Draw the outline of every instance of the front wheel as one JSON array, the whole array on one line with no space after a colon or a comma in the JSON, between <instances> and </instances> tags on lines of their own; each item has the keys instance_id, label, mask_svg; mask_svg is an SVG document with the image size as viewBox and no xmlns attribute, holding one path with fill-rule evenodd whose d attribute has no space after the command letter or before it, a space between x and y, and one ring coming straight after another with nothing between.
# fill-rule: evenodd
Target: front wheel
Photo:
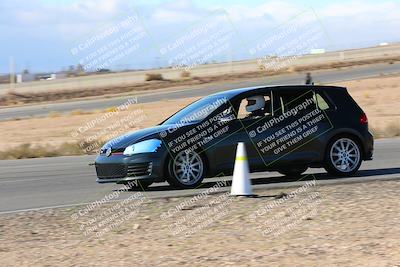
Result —
<instances>
[{"instance_id":1,"label":"front wheel","mask_svg":"<svg viewBox=\"0 0 400 267\"><path fill-rule=\"evenodd\" d=\"M341 137L333 140L328 146L325 157L325 168L327 171L329 173L336 176L349 176L357 172L361 165L362 160L361 153L360 145L351 137Z\"/></svg>"},{"instance_id":2,"label":"front wheel","mask_svg":"<svg viewBox=\"0 0 400 267\"><path fill-rule=\"evenodd\" d=\"M205 170L205 166L202 158L197 152L193 151L182 151L178 153L174 159L170 159L168 165L168 175L167 180L170 185L174 187L186 189L195 188L200 185L204 177Z\"/></svg>"}]
</instances>

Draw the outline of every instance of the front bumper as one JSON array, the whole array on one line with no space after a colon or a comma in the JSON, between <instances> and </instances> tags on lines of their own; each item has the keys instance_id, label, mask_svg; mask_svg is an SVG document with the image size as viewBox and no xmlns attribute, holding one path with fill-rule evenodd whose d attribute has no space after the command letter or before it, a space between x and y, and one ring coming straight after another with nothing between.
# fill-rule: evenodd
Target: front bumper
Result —
<instances>
[{"instance_id":1,"label":"front bumper","mask_svg":"<svg viewBox=\"0 0 400 267\"><path fill-rule=\"evenodd\" d=\"M100 155L96 158L95 165L97 176L96 183L126 183L135 180L144 179L154 181L160 181L163 176L163 167L161 159L157 153L144 153L131 156L126 156L118 154L114 154L108 157L104 155Z\"/></svg>"}]
</instances>

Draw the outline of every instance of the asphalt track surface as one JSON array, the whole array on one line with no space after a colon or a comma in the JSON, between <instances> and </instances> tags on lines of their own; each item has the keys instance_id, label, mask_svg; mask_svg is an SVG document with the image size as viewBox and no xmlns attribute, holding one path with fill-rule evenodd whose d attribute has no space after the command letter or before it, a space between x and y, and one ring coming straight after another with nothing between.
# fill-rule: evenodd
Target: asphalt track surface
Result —
<instances>
[{"instance_id":1,"label":"asphalt track surface","mask_svg":"<svg viewBox=\"0 0 400 267\"><path fill-rule=\"evenodd\" d=\"M157 90L151 93L135 94L138 98L138 103L145 103L154 102L166 99L176 99L188 97L199 97L225 90L246 87L266 85L303 84L306 76L303 74L289 74L253 79L246 81L227 82L186 87L177 87L173 90L169 89L163 89ZM15 118L19 118L47 116L51 111L62 113L69 112L75 110L89 110L104 109L110 107L114 107L124 103L133 96L123 96L125 97L101 98L49 104L30 105L18 107L12 107L0 108L0 121ZM330 83L379 76L381 75L400 74L400 63L395 64L381 64L371 65L342 69L320 71L312 73L314 81L318 81L325 84Z\"/></svg>"},{"instance_id":2,"label":"asphalt track surface","mask_svg":"<svg viewBox=\"0 0 400 267\"><path fill-rule=\"evenodd\" d=\"M33 210L84 205L95 201L99 201L119 189L122 185L108 184L97 185L94 167L87 165L94 161L94 156L77 156L73 157L66 157L35 159L13 160L6 160L0 161L0 215L3 214ZM400 139L384 139L376 141L373 161L364 162L359 172L352 178L339 178L328 176L323 169L312 169L306 173L313 175L306 176L302 181L280 175L275 172L268 172L252 174L252 182L256 194L258 189L275 188L287 188L300 186L307 179L317 178L317 185L344 183L364 183L379 180L400 180ZM205 179L201 188L192 190L171 190L167 183L158 183L151 186L144 192L145 196L151 198L188 196L196 194L213 186L218 181L231 181L231 177ZM129 198L135 191L120 192L119 199ZM229 191L229 182L228 186L221 189Z\"/></svg>"}]
</instances>

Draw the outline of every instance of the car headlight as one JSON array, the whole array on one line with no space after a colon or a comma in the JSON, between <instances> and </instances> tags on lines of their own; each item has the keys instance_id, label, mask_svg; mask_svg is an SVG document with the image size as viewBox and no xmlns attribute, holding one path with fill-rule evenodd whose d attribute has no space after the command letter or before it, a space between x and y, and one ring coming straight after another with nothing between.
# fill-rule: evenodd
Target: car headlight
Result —
<instances>
[{"instance_id":1,"label":"car headlight","mask_svg":"<svg viewBox=\"0 0 400 267\"><path fill-rule=\"evenodd\" d=\"M147 153L156 152L157 150L161 145L161 141L157 139L151 139L149 140L143 141L129 146L124 150L123 155L127 156L131 156L135 154L143 153Z\"/></svg>"}]
</instances>

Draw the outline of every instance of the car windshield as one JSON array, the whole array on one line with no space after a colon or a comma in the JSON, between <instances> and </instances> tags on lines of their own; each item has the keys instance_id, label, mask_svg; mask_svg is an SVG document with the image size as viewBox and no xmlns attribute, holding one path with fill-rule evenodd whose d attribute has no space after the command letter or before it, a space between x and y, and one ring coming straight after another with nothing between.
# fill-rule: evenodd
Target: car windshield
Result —
<instances>
[{"instance_id":1,"label":"car windshield","mask_svg":"<svg viewBox=\"0 0 400 267\"><path fill-rule=\"evenodd\" d=\"M222 105L226 103L228 100L227 96L223 95L216 95L214 96L209 96L201 99L189 105L170 117L165 121L161 124L167 125L165 124L184 124L196 122L200 122L207 117L214 111Z\"/></svg>"}]
</instances>

